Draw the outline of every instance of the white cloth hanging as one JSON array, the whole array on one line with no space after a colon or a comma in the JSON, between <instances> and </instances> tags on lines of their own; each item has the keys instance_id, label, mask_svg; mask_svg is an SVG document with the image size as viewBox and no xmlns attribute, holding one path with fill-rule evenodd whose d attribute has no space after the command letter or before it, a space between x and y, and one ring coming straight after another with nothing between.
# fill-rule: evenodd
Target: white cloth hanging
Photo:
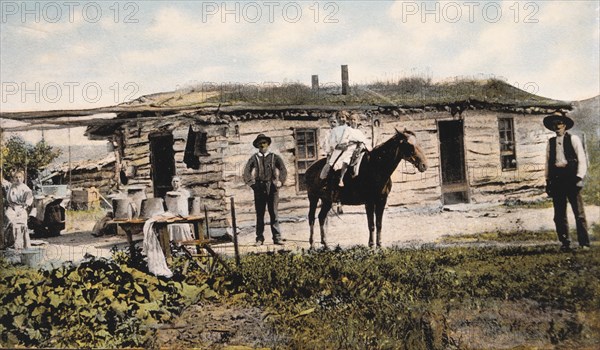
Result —
<instances>
[{"instance_id":1,"label":"white cloth hanging","mask_svg":"<svg viewBox=\"0 0 600 350\"><path fill-rule=\"evenodd\" d=\"M162 218L167 218L175 216L169 212L152 217L146 221L143 227L144 236L142 253L146 255L149 272L157 276L163 276L169 278L173 276L172 271L167 267L166 259L157 236L158 235L154 228L154 225L156 221ZM170 247L166 247L166 249L170 249Z\"/></svg>"}]
</instances>

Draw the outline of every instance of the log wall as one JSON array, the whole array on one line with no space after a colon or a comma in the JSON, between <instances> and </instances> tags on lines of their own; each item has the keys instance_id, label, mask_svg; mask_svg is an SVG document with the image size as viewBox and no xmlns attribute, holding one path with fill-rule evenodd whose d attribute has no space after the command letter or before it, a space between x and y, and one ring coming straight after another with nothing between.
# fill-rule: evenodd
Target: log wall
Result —
<instances>
[{"instance_id":1,"label":"log wall","mask_svg":"<svg viewBox=\"0 0 600 350\"><path fill-rule=\"evenodd\" d=\"M137 167L137 175L129 181L128 185L145 185L147 196L152 197L153 191L151 172L149 135L159 130L171 132L174 139L173 145L175 164L175 174L182 177L182 184L189 189L192 195L204 198L203 204L207 209L211 223L215 227L226 226L227 213L224 180L224 168L223 149L227 147L227 141L224 135L225 126L208 124L203 126L208 134L207 149L211 156L200 156L200 166L198 170L188 168L183 161L184 153L190 124L195 122L190 118L166 118L158 120L154 120L146 122L142 120L127 125L123 128L126 139L124 147L124 159Z\"/></svg>"},{"instance_id":2,"label":"log wall","mask_svg":"<svg viewBox=\"0 0 600 350\"><path fill-rule=\"evenodd\" d=\"M76 169L71 172L71 180L70 182L71 188L86 188L95 187L104 195L110 192L110 190L114 185L114 163L108 167L104 167L99 170L83 169ZM64 183L69 183L68 174L65 174Z\"/></svg>"},{"instance_id":3,"label":"log wall","mask_svg":"<svg viewBox=\"0 0 600 350\"><path fill-rule=\"evenodd\" d=\"M540 189L544 186L545 182L544 174L546 142L552 133L545 129L542 122L543 116L486 112L470 112L465 121L465 143L467 167L471 192L471 201L476 202L482 202L501 201L509 199L519 199L523 200L539 198L543 193ZM516 169L502 170L499 141L498 122L499 117L506 117L513 118L513 122L516 145L516 157L517 165Z\"/></svg>"},{"instance_id":4,"label":"log wall","mask_svg":"<svg viewBox=\"0 0 600 350\"><path fill-rule=\"evenodd\" d=\"M228 124L203 124L208 136L207 146L210 156L200 158L201 165L199 170L188 169L183 159L189 125L194 122L194 116L182 117L171 117L146 121L141 120L130 123L123 128L126 137L124 158L137 167L137 175L129 184L146 184L148 196L152 194L149 141L148 135L157 130L169 130L174 137L176 173L182 177L183 183L194 195L203 197L214 225L229 226L229 197L235 197L237 221L249 223L255 220L254 211L253 192L242 180L243 169L250 156L256 152L252 142L259 133L264 133L273 139L270 150L282 156L288 171L288 179L280 191L280 214L283 219L296 219L306 217L308 205L306 194L298 191L296 173L294 129L299 128L317 128L320 140L328 135L327 113L321 113L319 120L284 120L277 117L269 119L247 118L232 119ZM535 198L542 194L544 167L545 144L551 133L544 129L542 123L543 116L475 110L463 112L465 153L471 202L498 201L516 197L520 199ZM381 126L371 129L370 120L363 120L361 129L370 140L374 138L377 145L395 134L395 128L402 130L407 129L415 132L420 146L428 160L428 170L421 174L409 163L402 161L392 176L393 186L388 202L389 206L441 206L439 146L437 120L453 120L449 112L427 111L410 114L382 114L376 111L372 114L380 121ZM517 170L505 171L501 170L498 125L498 117L513 117L514 121L517 161Z\"/></svg>"}]
</instances>

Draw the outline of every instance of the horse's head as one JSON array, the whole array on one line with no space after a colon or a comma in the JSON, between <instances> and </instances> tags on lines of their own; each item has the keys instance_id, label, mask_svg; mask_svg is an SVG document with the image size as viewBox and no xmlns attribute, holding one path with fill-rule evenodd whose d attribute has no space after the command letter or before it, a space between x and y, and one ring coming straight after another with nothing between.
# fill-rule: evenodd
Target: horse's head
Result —
<instances>
[{"instance_id":1,"label":"horse's head","mask_svg":"<svg viewBox=\"0 0 600 350\"><path fill-rule=\"evenodd\" d=\"M428 167L427 163L427 159L423 152L418 144L416 136L412 131L405 130L402 132L396 129L396 134L395 136L401 145L400 150L401 150L403 159L409 162L414 166L421 172L426 171Z\"/></svg>"}]
</instances>

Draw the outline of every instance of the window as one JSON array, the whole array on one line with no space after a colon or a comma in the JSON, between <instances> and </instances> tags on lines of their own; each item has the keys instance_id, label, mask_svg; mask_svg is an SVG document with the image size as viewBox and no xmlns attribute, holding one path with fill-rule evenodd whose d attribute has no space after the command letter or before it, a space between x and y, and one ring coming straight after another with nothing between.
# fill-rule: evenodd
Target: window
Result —
<instances>
[{"instance_id":1,"label":"window","mask_svg":"<svg viewBox=\"0 0 600 350\"><path fill-rule=\"evenodd\" d=\"M517 168L516 153L515 141L514 134L514 125L513 118L499 118L499 129L500 151L502 170L512 170Z\"/></svg>"},{"instance_id":2,"label":"window","mask_svg":"<svg viewBox=\"0 0 600 350\"><path fill-rule=\"evenodd\" d=\"M306 171L314 162L318 160L318 146L317 129L295 129L296 151L296 175L297 191L306 191L305 176Z\"/></svg>"}]
</instances>

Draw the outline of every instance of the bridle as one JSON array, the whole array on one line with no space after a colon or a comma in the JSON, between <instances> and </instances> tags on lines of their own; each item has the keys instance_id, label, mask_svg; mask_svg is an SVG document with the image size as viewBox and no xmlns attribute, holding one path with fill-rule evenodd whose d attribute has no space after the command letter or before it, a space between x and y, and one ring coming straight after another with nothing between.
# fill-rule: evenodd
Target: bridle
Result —
<instances>
[{"instance_id":1,"label":"bridle","mask_svg":"<svg viewBox=\"0 0 600 350\"><path fill-rule=\"evenodd\" d=\"M400 143L405 143L413 147L413 152L411 152L411 155L407 157L404 157L404 160L408 161L410 163L414 166L418 168L418 165L419 161L417 156L416 147L416 137L414 134L410 133L408 134L411 136L407 136L406 139L401 140ZM402 135L406 136L406 133L402 133L398 131L399 134L404 134Z\"/></svg>"}]
</instances>

